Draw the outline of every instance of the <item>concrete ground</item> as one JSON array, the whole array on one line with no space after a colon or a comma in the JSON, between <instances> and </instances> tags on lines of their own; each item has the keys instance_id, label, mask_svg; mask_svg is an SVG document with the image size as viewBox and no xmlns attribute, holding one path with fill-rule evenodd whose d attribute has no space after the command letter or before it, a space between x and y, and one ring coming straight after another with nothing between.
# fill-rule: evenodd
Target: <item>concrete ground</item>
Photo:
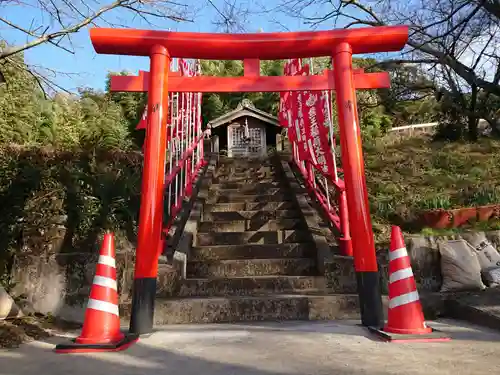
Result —
<instances>
[{"instance_id":1,"label":"concrete ground","mask_svg":"<svg viewBox=\"0 0 500 375\"><path fill-rule=\"evenodd\" d=\"M160 329L124 352L83 354L55 354L52 350L55 343L65 341L62 337L52 338L46 342L32 342L14 350L0 350L0 375L98 375L154 374L197 375L231 374L238 375L275 375L286 374L309 375L359 375L363 374L378 375L394 374L415 375L451 374L456 375L492 374L500 372L500 333L454 321L444 320L429 324L453 335L453 341L442 343L423 343L399 344L376 341L354 322L297 322L215 325L169 326Z\"/></svg>"}]
</instances>

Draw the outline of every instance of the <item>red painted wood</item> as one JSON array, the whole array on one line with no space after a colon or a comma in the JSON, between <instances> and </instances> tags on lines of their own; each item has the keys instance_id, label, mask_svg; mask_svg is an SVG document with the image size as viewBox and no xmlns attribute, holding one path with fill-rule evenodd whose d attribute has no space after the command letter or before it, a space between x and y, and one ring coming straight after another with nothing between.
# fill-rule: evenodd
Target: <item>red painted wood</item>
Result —
<instances>
[{"instance_id":1,"label":"red painted wood","mask_svg":"<svg viewBox=\"0 0 500 375\"><path fill-rule=\"evenodd\" d=\"M157 276L158 262L158 252L162 239L163 206L166 156L165 147L167 135L166 127L162 126L168 115L168 106L164 105L164 99L168 94L167 89L169 60L167 50L161 46L155 46L151 51L150 63L152 72L150 85L151 89L148 96L148 120L144 150L144 163L141 194L141 203L139 215L138 236L138 242L136 252L135 278L152 278Z\"/></svg>"},{"instance_id":2,"label":"red painted wood","mask_svg":"<svg viewBox=\"0 0 500 375\"><path fill-rule=\"evenodd\" d=\"M121 29L109 28L90 28L90 37L96 53L144 56L149 56L151 48L155 45L162 45L167 49L171 57L207 59L236 60L251 58L265 60L271 60L306 57L330 56L335 47L341 43L347 43L351 45L354 54L396 51L401 50L407 42L409 28L405 26L384 26L362 28L319 31L263 33L242 34L175 32L155 30Z\"/></svg>"},{"instance_id":3,"label":"red painted wood","mask_svg":"<svg viewBox=\"0 0 500 375\"><path fill-rule=\"evenodd\" d=\"M249 77L212 77L206 76L188 77L169 77L169 91L174 92L262 92L335 90L335 84L333 78L333 72L330 71L326 80L324 75L308 76L271 76ZM111 91L147 92L149 83L149 74L146 73L138 76L111 76ZM354 83L356 89L365 89L386 88L390 88L390 78L388 72L380 72L376 73L358 73L354 75Z\"/></svg>"},{"instance_id":4,"label":"red painted wood","mask_svg":"<svg viewBox=\"0 0 500 375\"><path fill-rule=\"evenodd\" d=\"M260 60L258 59L244 59L244 76L247 77L256 77L260 76Z\"/></svg>"},{"instance_id":5,"label":"red painted wood","mask_svg":"<svg viewBox=\"0 0 500 375\"><path fill-rule=\"evenodd\" d=\"M336 98L341 149L342 164L344 171L344 179L347 196L347 201L349 220L354 256L354 263L356 272L377 272L378 268L370 213L363 157L362 142L357 111L355 87L355 78L352 68L352 48L348 43L342 43L335 49L333 58L334 64L335 81L339 88L336 92Z\"/></svg>"}]
</instances>

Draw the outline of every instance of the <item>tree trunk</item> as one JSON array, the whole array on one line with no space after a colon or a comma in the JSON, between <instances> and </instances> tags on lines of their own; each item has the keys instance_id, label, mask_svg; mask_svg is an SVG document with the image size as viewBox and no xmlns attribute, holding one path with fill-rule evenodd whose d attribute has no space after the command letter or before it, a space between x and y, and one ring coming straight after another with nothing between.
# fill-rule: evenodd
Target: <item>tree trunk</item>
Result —
<instances>
[{"instance_id":1,"label":"tree trunk","mask_svg":"<svg viewBox=\"0 0 500 375\"><path fill-rule=\"evenodd\" d=\"M479 136L478 127L479 120L474 115L473 117L472 115L468 117L468 136L469 140L474 142L478 140Z\"/></svg>"},{"instance_id":2,"label":"tree trunk","mask_svg":"<svg viewBox=\"0 0 500 375\"><path fill-rule=\"evenodd\" d=\"M470 114L468 117L468 137L470 141L477 141L479 136L478 127L479 120L475 113L477 98L478 90L476 85L472 85L472 89L470 103Z\"/></svg>"}]
</instances>

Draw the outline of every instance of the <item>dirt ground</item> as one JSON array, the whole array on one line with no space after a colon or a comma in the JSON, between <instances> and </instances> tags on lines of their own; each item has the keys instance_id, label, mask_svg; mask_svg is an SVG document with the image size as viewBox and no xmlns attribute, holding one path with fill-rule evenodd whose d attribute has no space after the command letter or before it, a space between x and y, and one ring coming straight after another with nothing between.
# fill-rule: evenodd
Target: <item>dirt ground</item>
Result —
<instances>
[{"instance_id":1,"label":"dirt ground","mask_svg":"<svg viewBox=\"0 0 500 375\"><path fill-rule=\"evenodd\" d=\"M23 343L35 340L47 339L52 336L60 334L65 331L78 328L78 325L65 322L57 321L49 317L41 315L34 315L20 318L11 319L0 321L0 348L16 348Z\"/></svg>"},{"instance_id":2,"label":"dirt ground","mask_svg":"<svg viewBox=\"0 0 500 375\"><path fill-rule=\"evenodd\" d=\"M143 338L135 345L123 352L114 353L56 354L52 351L55 343L65 341L65 337L54 337L31 342L11 350L0 350L0 375L39 375L41 371L55 375L121 374L154 374L213 375L217 374L262 375L296 374L305 375L359 375L363 374L378 375L426 375L439 374L468 375L494 373L500 372L500 333L444 319L430 324L451 334L453 340L445 343L420 343L402 344L379 342L355 322L295 322L221 325L170 326L159 329L148 337Z\"/></svg>"}]
</instances>

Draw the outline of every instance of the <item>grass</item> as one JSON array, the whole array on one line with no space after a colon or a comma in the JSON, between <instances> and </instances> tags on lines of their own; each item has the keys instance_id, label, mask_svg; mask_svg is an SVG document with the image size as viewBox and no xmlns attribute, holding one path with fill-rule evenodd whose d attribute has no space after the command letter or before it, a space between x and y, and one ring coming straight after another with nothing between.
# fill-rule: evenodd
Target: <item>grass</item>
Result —
<instances>
[{"instance_id":1,"label":"grass","mask_svg":"<svg viewBox=\"0 0 500 375\"><path fill-rule=\"evenodd\" d=\"M382 138L365 145L365 161L366 175L375 232L381 226L392 224L404 226L415 220L417 212L428 209L448 209L480 206L489 204L500 203L500 140L484 139L477 143L454 143L433 142L427 137L420 137L401 140ZM490 223L477 223L484 229L500 229L500 221Z\"/></svg>"}]
</instances>

